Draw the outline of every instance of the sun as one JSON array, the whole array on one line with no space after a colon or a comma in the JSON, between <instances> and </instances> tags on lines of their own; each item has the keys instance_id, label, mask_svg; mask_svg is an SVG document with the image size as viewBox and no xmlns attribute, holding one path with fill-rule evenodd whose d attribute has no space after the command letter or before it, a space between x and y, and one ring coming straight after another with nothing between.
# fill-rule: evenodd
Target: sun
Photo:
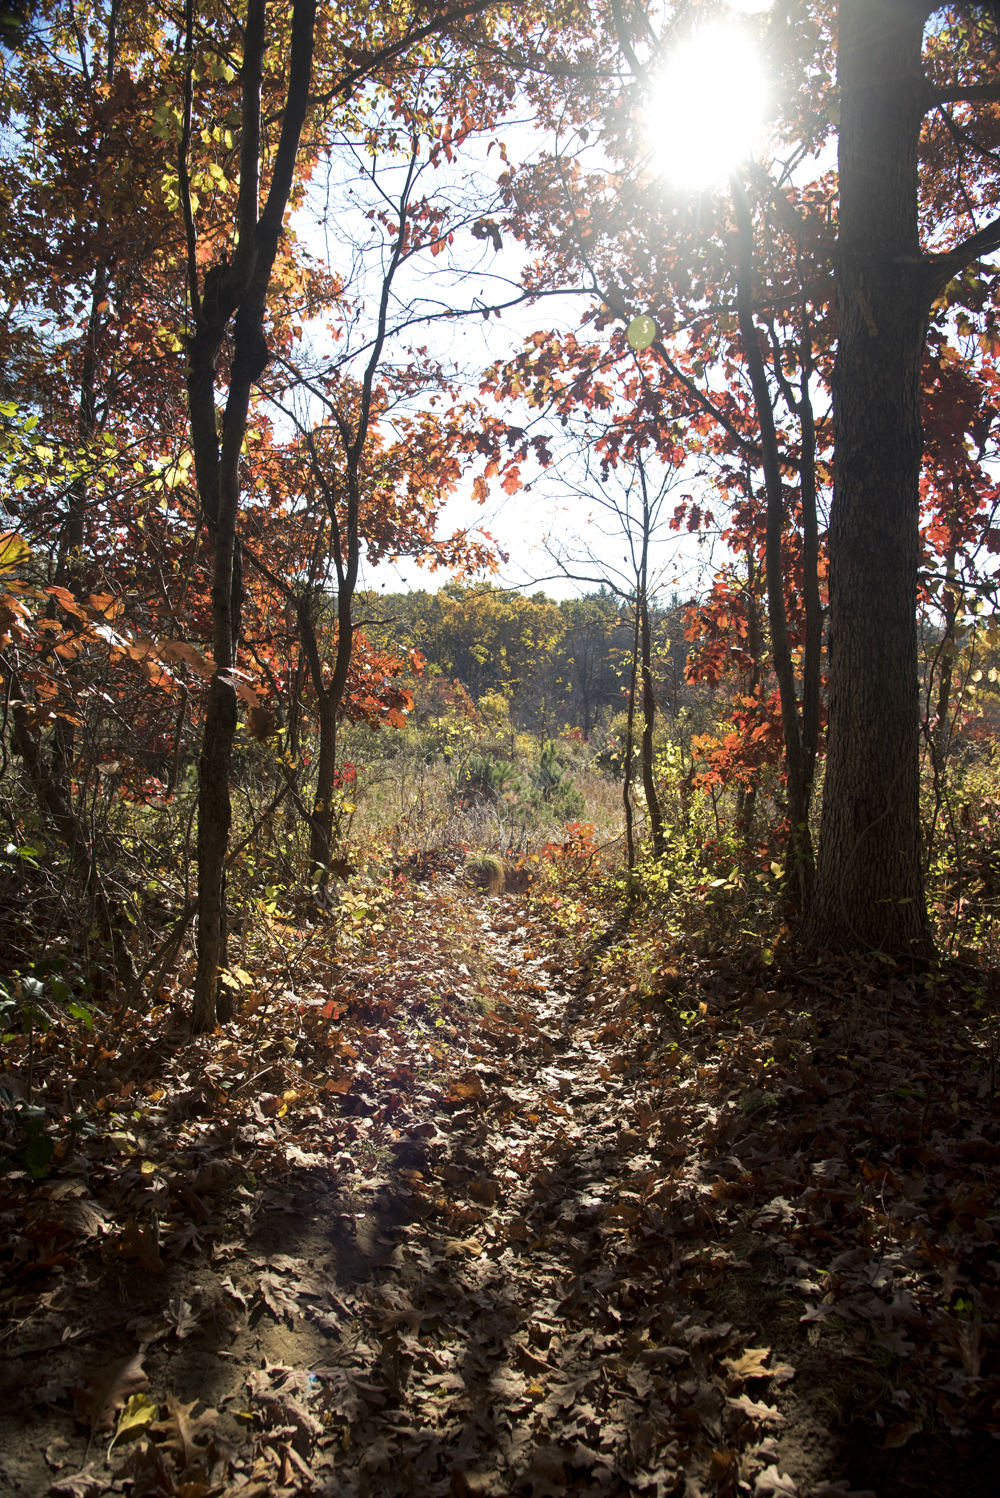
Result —
<instances>
[{"instance_id":1,"label":"sun","mask_svg":"<svg viewBox=\"0 0 1000 1498\"><path fill-rule=\"evenodd\" d=\"M679 45L656 81L647 114L647 126L654 160L659 170L676 185L689 188L709 186L725 178L734 167L753 153L762 133L768 91L759 61L747 36L740 28L715 25L703 28Z\"/></svg>"}]
</instances>

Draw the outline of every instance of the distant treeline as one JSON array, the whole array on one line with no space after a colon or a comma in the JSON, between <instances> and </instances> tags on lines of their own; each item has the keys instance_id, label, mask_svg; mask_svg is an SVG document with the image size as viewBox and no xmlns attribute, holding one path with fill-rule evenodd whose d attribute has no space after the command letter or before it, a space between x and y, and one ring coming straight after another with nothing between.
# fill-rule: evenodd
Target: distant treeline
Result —
<instances>
[{"instance_id":1,"label":"distant treeline","mask_svg":"<svg viewBox=\"0 0 1000 1498\"><path fill-rule=\"evenodd\" d=\"M419 650L426 659L428 672L459 681L476 702L498 693L507 701L513 722L542 735L568 725L588 738L601 719L625 706L631 672L634 631L633 608L603 588L576 599L554 601L540 591L529 595L485 582L468 585L450 582L437 592L358 595L358 616L368 637L383 650ZM683 605L675 595L665 609L653 610L655 686L659 709L668 715L675 714L691 692L683 677L688 648L684 635Z\"/></svg>"}]
</instances>

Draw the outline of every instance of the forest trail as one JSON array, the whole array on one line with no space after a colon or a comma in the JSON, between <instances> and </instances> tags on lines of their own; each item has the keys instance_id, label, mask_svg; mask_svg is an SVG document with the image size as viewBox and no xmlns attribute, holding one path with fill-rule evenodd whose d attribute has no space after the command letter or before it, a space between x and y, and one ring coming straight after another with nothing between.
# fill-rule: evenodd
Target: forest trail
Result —
<instances>
[{"instance_id":1,"label":"forest trail","mask_svg":"<svg viewBox=\"0 0 1000 1498\"><path fill-rule=\"evenodd\" d=\"M179 1038L167 1005L76 1059L76 1084L106 1125L72 1141L47 1180L4 1184L5 1221L15 1229L5 1301L0 1487L14 1495L290 1495L604 1498L623 1493L803 1498L990 1491L990 1460L961 1430L994 1404L996 1378L983 1378L997 1307L991 1215L1000 1151L990 1119L966 1117L983 1087L968 1063L973 1031L936 1037L939 1097L916 1047L932 1033L905 985L870 994L864 1024L840 974L816 978L807 1012L802 989L756 990L717 953L667 977L686 997L642 1003L623 946L602 955L562 936L542 901L474 893L444 858L354 913L373 933L367 951L333 957L322 927L280 931L285 956L258 973L239 1023L208 1041ZM928 1205L934 1161L952 1162L941 1212ZM874 1168L874 1148L898 1134L900 1160ZM923 1067L924 1100L906 1095Z\"/></svg>"}]
</instances>

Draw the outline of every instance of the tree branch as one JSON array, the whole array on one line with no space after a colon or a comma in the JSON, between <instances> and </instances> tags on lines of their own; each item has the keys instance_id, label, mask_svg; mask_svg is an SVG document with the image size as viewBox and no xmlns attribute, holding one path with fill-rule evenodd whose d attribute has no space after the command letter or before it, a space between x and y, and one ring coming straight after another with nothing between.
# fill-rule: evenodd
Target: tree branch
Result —
<instances>
[{"instance_id":1,"label":"tree branch","mask_svg":"<svg viewBox=\"0 0 1000 1498\"><path fill-rule=\"evenodd\" d=\"M930 89L928 95L928 110L943 104L965 102L1000 102L1000 83L976 85L957 85L943 89Z\"/></svg>"},{"instance_id":2,"label":"tree branch","mask_svg":"<svg viewBox=\"0 0 1000 1498\"><path fill-rule=\"evenodd\" d=\"M928 257L926 261L928 289L932 302L955 276L967 266L1000 248L1000 218L996 218L981 230L966 239L945 254Z\"/></svg>"}]
</instances>

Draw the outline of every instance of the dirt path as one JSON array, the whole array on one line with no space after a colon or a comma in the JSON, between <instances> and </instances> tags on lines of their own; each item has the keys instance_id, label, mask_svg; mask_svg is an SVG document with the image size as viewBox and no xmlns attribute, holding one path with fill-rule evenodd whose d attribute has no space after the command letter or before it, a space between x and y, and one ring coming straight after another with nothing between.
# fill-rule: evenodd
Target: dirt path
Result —
<instances>
[{"instance_id":1,"label":"dirt path","mask_svg":"<svg viewBox=\"0 0 1000 1498\"><path fill-rule=\"evenodd\" d=\"M209 1494L453 1495L737 1494L805 1496L944 1492L926 1459L970 1493L988 1492L988 1467L939 1436L917 1456L888 1447L868 1341L819 1313L814 1269L782 1234L778 1188L750 1191L747 1160L766 1152L725 1085L725 1058L691 1042L676 1014L640 1010L621 974L571 964L524 901L480 899L449 874L386 917L385 949L332 975L316 954L300 956L291 997L260 1008L223 1047L187 1043L133 1089L153 1101L134 1123L127 1158L97 1147L36 1191L23 1240L53 1260L14 1277L29 1313L11 1322L1 1371L0 1488L11 1494L207 1498ZM55 1261L73 1224L89 1245ZM106 1455L124 1406L136 1419ZM257 1076L249 1102L239 1077ZM872 1419L844 1423L861 1407Z\"/></svg>"}]
</instances>

